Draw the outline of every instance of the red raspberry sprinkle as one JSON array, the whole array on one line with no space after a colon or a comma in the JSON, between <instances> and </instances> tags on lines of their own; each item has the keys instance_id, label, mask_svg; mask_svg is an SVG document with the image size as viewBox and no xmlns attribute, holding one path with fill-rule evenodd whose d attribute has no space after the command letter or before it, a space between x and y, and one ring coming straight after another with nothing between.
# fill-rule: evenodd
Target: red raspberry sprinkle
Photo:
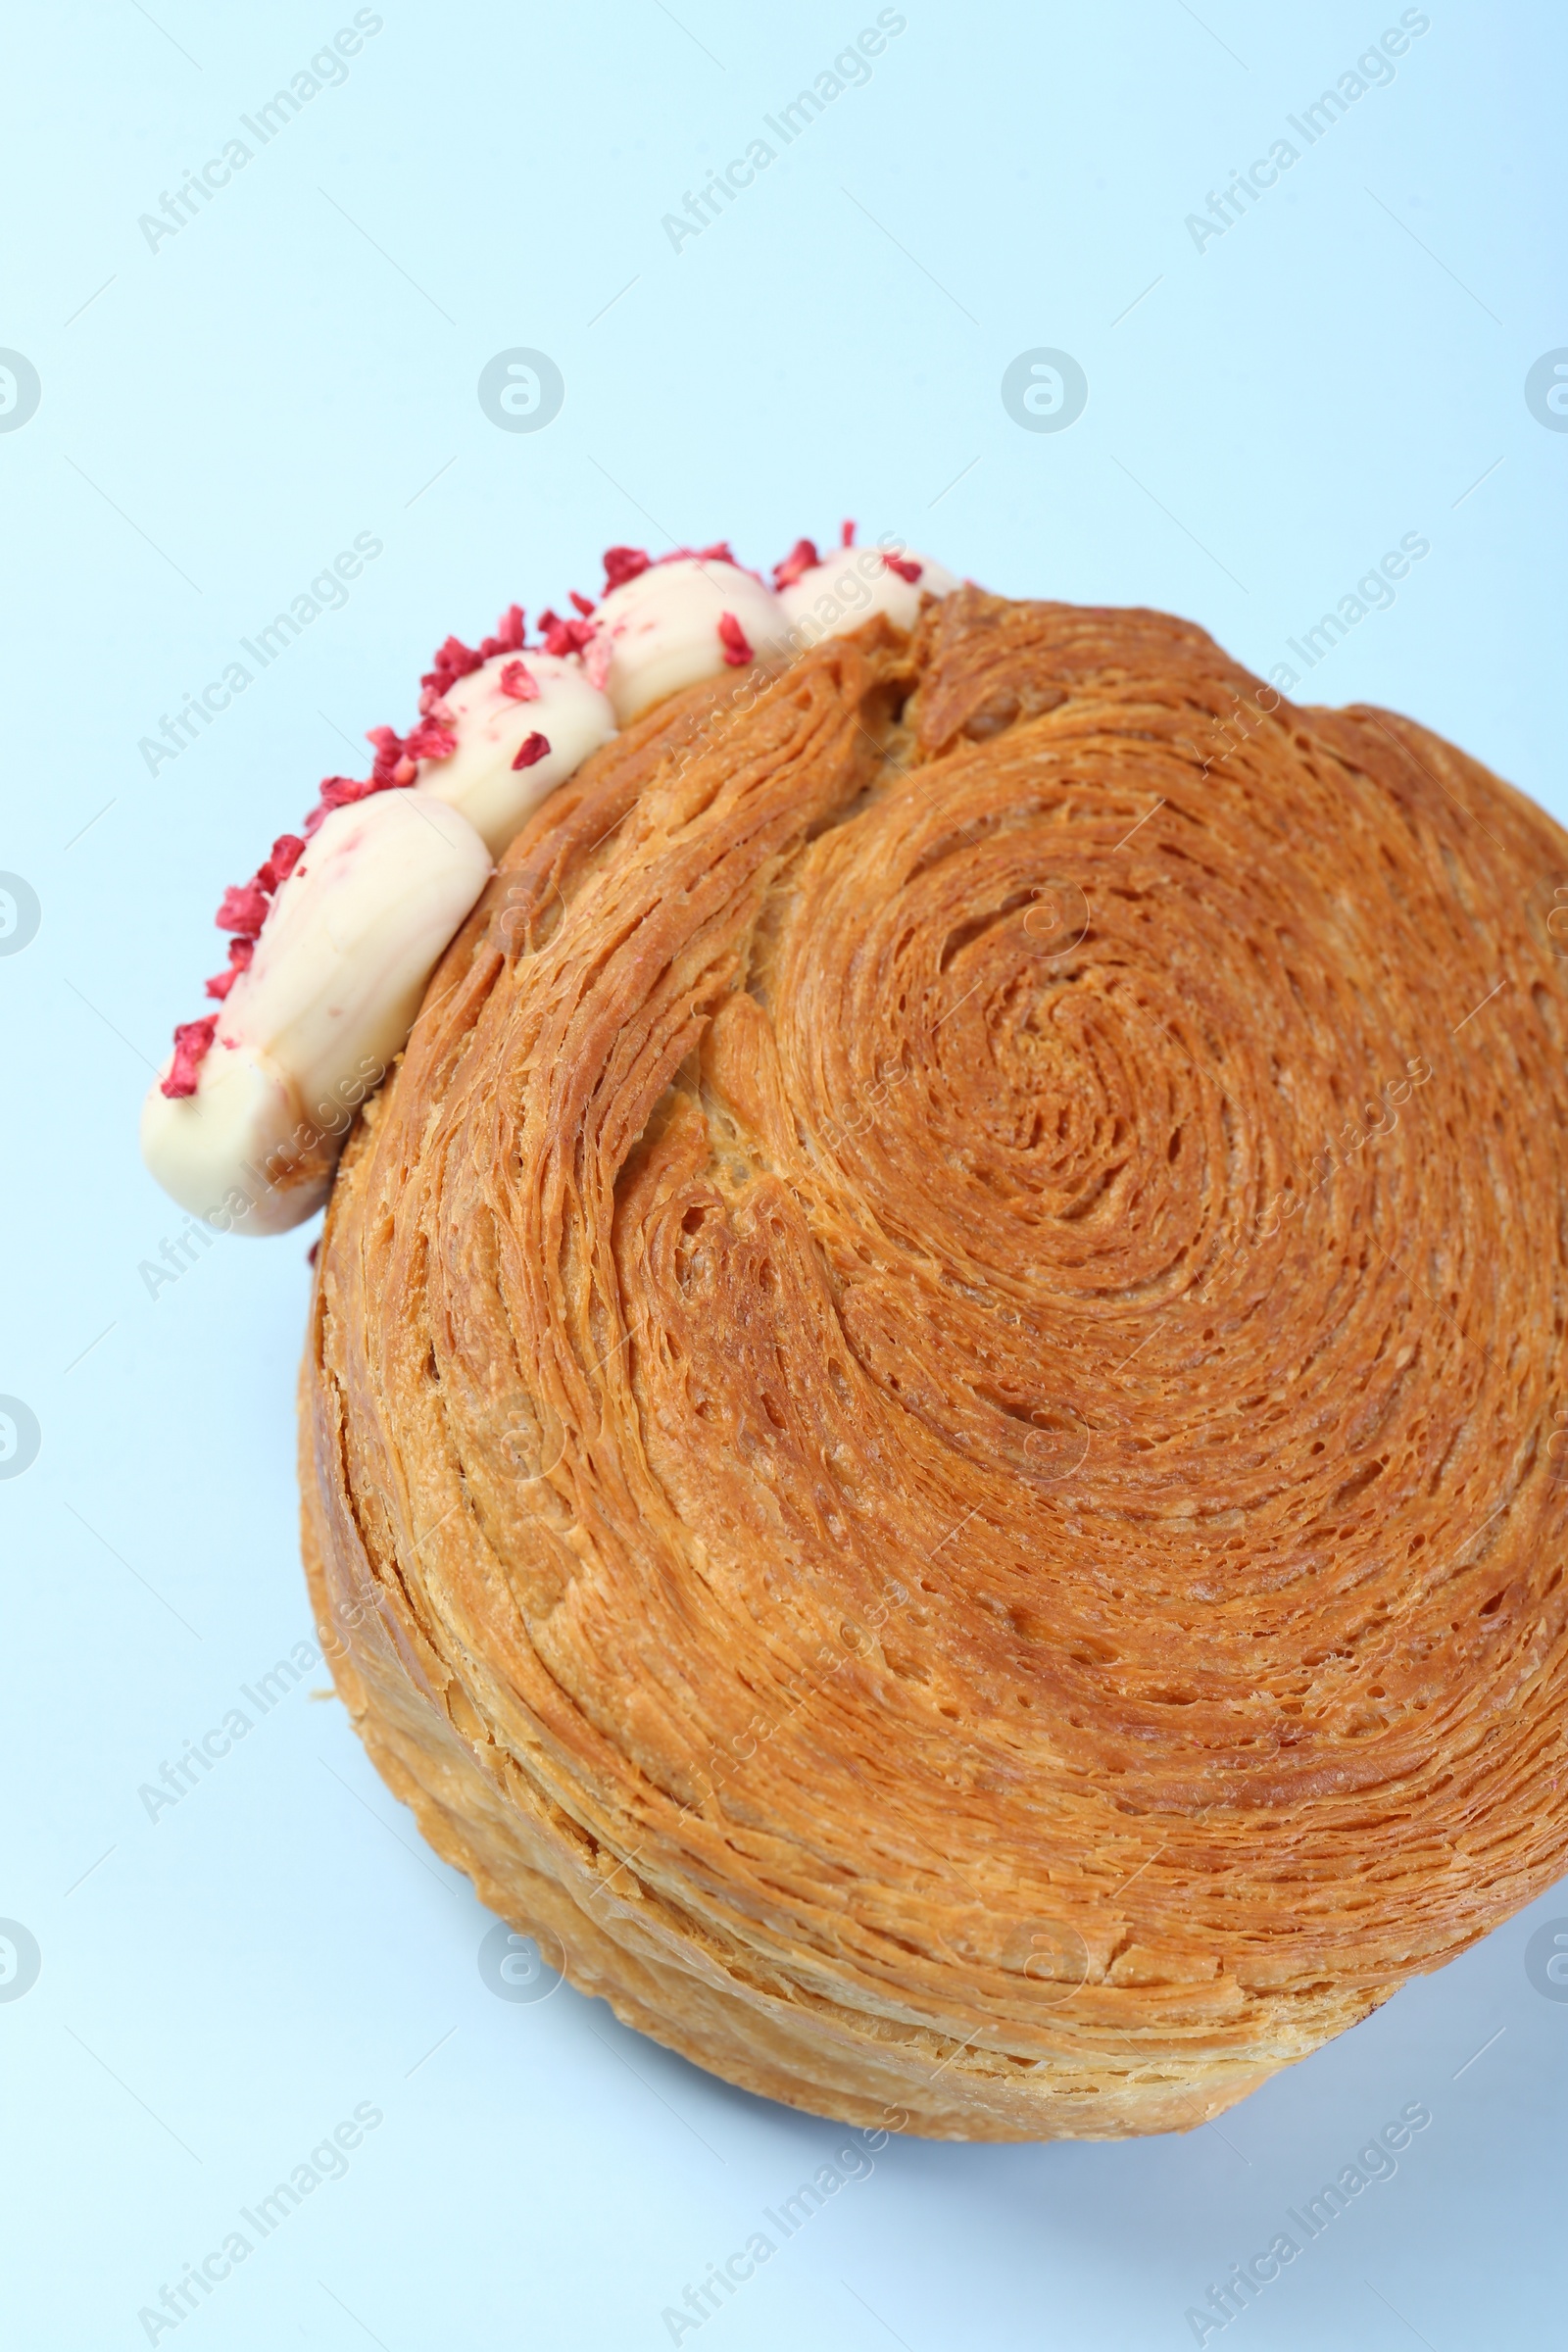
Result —
<instances>
[{"instance_id":1,"label":"red raspberry sprinkle","mask_svg":"<svg viewBox=\"0 0 1568 2352\"><path fill-rule=\"evenodd\" d=\"M215 1014L176 1026L173 1033L174 1054L171 1070L161 1083L161 1091L166 1098L173 1100L188 1098L197 1092L199 1068L211 1048L219 1016Z\"/></svg>"},{"instance_id":2,"label":"red raspberry sprinkle","mask_svg":"<svg viewBox=\"0 0 1568 2352\"><path fill-rule=\"evenodd\" d=\"M274 841L267 865L262 869L264 873L270 868L275 878L273 887L287 878L292 872L304 853L305 843L300 836L285 834Z\"/></svg>"},{"instance_id":3,"label":"red raspberry sprinkle","mask_svg":"<svg viewBox=\"0 0 1568 2352\"><path fill-rule=\"evenodd\" d=\"M228 953L230 964L226 970L209 979L205 985L205 993L211 998L220 1001L225 999L237 977L251 966L254 957L256 941L248 937L234 937L230 942Z\"/></svg>"},{"instance_id":4,"label":"red raspberry sprinkle","mask_svg":"<svg viewBox=\"0 0 1568 2352\"><path fill-rule=\"evenodd\" d=\"M514 603L498 620L496 633L481 642L480 651L481 660L487 661L502 653L521 651L524 643L525 629L523 609Z\"/></svg>"},{"instance_id":5,"label":"red raspberry sprinkle","mask_svg":"<svg viewBox=\"0 0 1568 2352\"><path fill-rule=\"evenodd\" d=\"M922 576L923 566L917 562L884 554L883 559L885 567L910 584L916 584Z\"/></svg>"},{"instance_id":6,"label":"red raspberry sprinkle","mask_svg":"<svg viewBox=\"0 0 1568 2352\"><path fill-rule=\"evenodd\" d=\"M651 559L646 551L628 546L616 545L604 552L604 564L607 593L639 576L651 566Z\"/></svg>"},{"instance_id":7,"label":"red raspberry sprinkle","mask_svg":"<svg viewBox=\"0 0 1568 2352\"><path fill-rule=\"evenodd\" d=\"M364 792L404 785L413 781L416 771L415 760L408 757L405 743L390 726L380 726L367 731L367 738L375 748L376 753L370 781L357 792L343 798L363 797Z\"/></svg>"},{"instance_id":8,"label":"red raspberry sprinkle","mask_svg":"<svg viewBox=\"0 0 1568 2352\"><path fill-rule=\"evenodd\" d=\"M548 738L536 729L524 740L512 763L513 770L526 769L550 755L551 747Z\"/></svg>"},{"instance_id":9,"label":"red raspberry sprinkle","mask_svg":"<svg viewBox=\"0 0 1568 2352\"><path fill-rule=\"evenodd\" d=\"M788 556L774 567L774 586L780 591L794 584L807 570L817 567L820 560L814 542L805 537L798 540Z\"/></svg>"},{"instance_id":10,"label":"red raspberry sprinkle","mask_svg":"<svg viewBox=\"0 0 1568 2352\"><path fill-rule=\"evenodd\" d=\"M375 788L369 780L356 779L343 776L332 776L323 779L319 792L319 807L313 814L318 825L325 815L338 808L352 804L366 797ZM308 834L316 828L308 818L306 828Z\"/></svg>"},{"instance_id":11,"label":"red raspberry sprinkle","mask_svg":"<svg viewBox=\"0 0 1568 2352\"><path fill-rule=\"evenodd\" d=\"M438 699L463 677L470 674L498 653L520 651L524 637L524 615L521 607L513 604L499 619L495 635L485 638L477 649L470 648L455 635L449 635L434 655L431 669L420 680L426 694Z\"/></svg>"},{"instance_id":12,"label":"red raspberry sprinkle","mask_svg":"<svg viewBox=\"0 0 1568 2352\"><path fill-rule=\"evenodd\" d=\"M503 695L517 702L528 702L539 698L540 689L537 681L521 660L514 660L505 664L500 673L499 683Z\"/></svg>"},{"instance_id":13,"label":"red raspberry sprinkle","mask_svg":"<svg viewBox=\"0 0 1568 2352\"><path fill-rule=\"evenodd\" d=\"M216 927L254 938L261 931L269 909L268 894L258 878L254 877L244 885L226 888L215 920Z\"/></svg>"},{"instance_id":14,"label":"red raspberry sprinkle","mask_svg":"<svg viewBox=\"0 0 1568 2352\"><path fill-rule=\"evenodd\" d=\"M432 669L421 677L421 686L441 695L460 679L481 666L485 657L476 649L470 648L454 634L449 634L432 658Z\"/></svg>"},{"instance_id":15,"label":"red raspberry sprinkle","mask_svg":"<svg viewBox=\"0 0 1568 2352\"><path fill-rule=\"evenodd\" d=\"M732 612L726 612L721 614L717 623L717 633L724 652L726 665L737 666L749 664L754 658L753 650L736 616Z\"/></svg>"},{"instance_id":16,"label":"red raspberry sprinkle","mask_svg":"<svg viewBox=\"0 0 1568 2352\"><path fill-rule=\"evenodd\" d=\"M841 547L850 548L855 544L857 525L854 520L845 520L841 526Z\"/></svg>"},{"instance_id":17,"label":"red raspberry sprinkle","mask_svg":"<svg viewBox=\"0 0 1568 2352\"><path fill-rule=\"evenodd\" d=\"M595 603L572 590L569 594L569 600L578 613L584 617L590 617L595 611Z\"/></svg>"},{"instance_id":18,"label":"red raspberry sprinkle","mask_svg":"<svg viewBox=\"0 0 1568 2352\"><path fill-rule=\"evenodd\" d=\"M612 634L600 628L584 653L584 671L589 684L598 691L603 691L613 660L614 644Z\"/></svg>"},{"instance_id":19,"label":"red raspberry sprinkle","mask_svg":"<svg viewBox=\"0 0 1568 2352\"><path fill-rule=\"evenodd\" d=\"M542 633L545 651L557 658L580 652L595 634L594 627L585 619L568 620L556 615L551 610L540 616L539 626Z\"/></svg>"},{"instance_id":20,"label":"red raspberry sprinkle","mask_svg":"<svg viewBox=\"0 0 1568 2352\"><path fill-rule=\"evenodd\" d=\"M688 561L724 563L736 568L741 568L727 541L712 544L705 548L679 547L656 560L659 564Z\"/></svg>"},{"instance_id":21,"label":"red raspberry sprinkle","mask_svg":"<svg viewBox=\"0 0 1568 2352\"><path fill-rule=\"evenodd\" d=\"M456 751L458 744L457 732L449 713L445 717L428 716L413 729L403 744L405 759L438 760L449 757Z\"/></svg>"},{"instance_id":22,"label":"red raspberry sprinkle","mask_svg":"<svg viewBox=\"0 0 1568 2352\"><path fill-rule=\"evenodd\" d=\"M350 805L389 787L396 781L408 781L416 771L412 762L407 762L410 777L397 779L390 770L383 775L374 773L370 779L358 779L337 775L326 777L320 785L318 804L304 819L303 831L307 841L314 836L328 815L339 808ZM401 758L402 744L389 728L374 732L388 736Z\"/></svg>"}]
</instances>

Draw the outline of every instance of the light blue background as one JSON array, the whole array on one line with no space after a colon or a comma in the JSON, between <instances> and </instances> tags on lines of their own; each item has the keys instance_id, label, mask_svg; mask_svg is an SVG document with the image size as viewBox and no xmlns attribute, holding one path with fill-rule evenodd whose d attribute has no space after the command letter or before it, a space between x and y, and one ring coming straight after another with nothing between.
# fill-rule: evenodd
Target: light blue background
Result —
<instances>
[{"instance_id":1,"label":"light blue background","mask_svg":"<svg viewBox=\"0 0 1568 2352\"><path fill-rule=\"evenodd\" d=\"M210 910L377 720L409 721L415 677L439 636L596 586L605 544L730 536L754 564L852 514L1002 591L1172 608L1263 669L1408 530L1433 552L1320 666L1313 699L1370 698L1414 712L1568 815L1560 744L1565 435L1526 411L1526 369L1568 336L1561 175L1565 27L1559 9L1434 2L1430 30L1238 226L1200 255L1182 222L1400 14L1372 0L1283 10L1249 0L1005 8L911 2L888 52L705 233L674 253L660 220L875 17L852 0L749 10L703 0L542 7L390 1L362 55L180 233L150 252L136 221L351 19L349 7L32 2L11 14L1 338L39 368L42 406L0 449L8 601L0 862L37 890L42 929L0 968L7 1154L0 1384L40 1417L40 1456L0 1491L6 1818L0 1907L39 1938L42 1976L0 2015L5 2342L48 2352L144 2343L136 2315L362 2100L385 2123L165 2344L656 2348L662 2311L821 2161L840 2135L708 2080L566 1989L533 2007L494 1999L474 1961L487 1917L373 1777L338 1707L295 1691L179 1806L150 1823L136 1790L310 1628L296 1552L291 1406L309 1236L221 1244L153 1299L137 1269L183 1221L139 1168L133 1125L150 1067L220 957ZM1408 2100L1427 2101L1433 2127L1226 2334L1259 2351L1538 2344L1563 2335L1566 2004L1540 1997L1522 1966L1531 1927L1568 1912L1567 1887L1209 2129L1178 2140L994 2149L895 2142L702 2330L712 2348L1178 2347L1185 2311ZM137 742L363 530L385 554L193 747L150 777ZM1089 408L1065 433L1025 434L1000 405L1003 368L1033 345L1064 346L1088 371ZM542 346L565 374L565 408L542 433L500 433L474 398L480 367L510 345Z\"/></svg>"}]
</instances>

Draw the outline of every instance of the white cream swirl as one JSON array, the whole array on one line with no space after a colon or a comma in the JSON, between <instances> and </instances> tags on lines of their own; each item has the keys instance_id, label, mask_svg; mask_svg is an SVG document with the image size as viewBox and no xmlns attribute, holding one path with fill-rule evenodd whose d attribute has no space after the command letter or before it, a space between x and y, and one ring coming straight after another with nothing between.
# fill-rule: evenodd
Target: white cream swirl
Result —
<instances>
[{"instance_id":1,"label":"white cream swirl","mask_svg":"<svg viewBox=\"0 0 1568 2352\"><path fill-rule=\"evenodd\" d=\"M194 1091L172 1098L162 1090L173 1064L166 1063L143 1105L140 1146L149 1170L178 1203L219 1230L270 1235L303 1222L325 1199L342 1136L406 1041L432 968L484 887L492 866L540 803L617 731L667 696L729 668L777 660L884 612L899 627L912 627L923 594L943 595L958 583L929 559L888 557L881 548L843 549L775 594L755 574L715 554L654 562L604 596L585 653L500 652L425 702L424 741L446 729L456 739L451 752L418 758L414 781L370 793L327 813L268 905L249 967L237 974L214 1020L212 1043L195 1056Z\"/></svg>"},{"instance_id":2,"label":"white cream swirl","mask_svg":"<svg viewBox=\"0 0 1568 2352\"><path fill-rule=\"evenodd\" d=\"M450 688L441 703L452 718L459 741L451 756L419 762L418 789L460 809L482 836L494 857L500 856L537 805L617 730L610 699L589 682L580 657L524 652L498 655ZM534 759L524 757L535 738L542 738L546 748Z\"/></svg>"},{"instance_id":3,"label":"white cream swirl","mask_svg":"<svg viewBox=\"0 0 1568 2352\"><path fill-rule=\"evenodd\" d=\"M840 548L783 589L780 597L796 650L804 650L830 636L849 633L863 625L874 613L881 613L902 630L912 629L924 596L945 597L960 584L955 575L931 559L869 545Z\"/></svg>"},{"instance_id":4,"label":"white cream swirl","mask_svg":"<svg viewBox=\"0 0 1568 2352\"><path fill-rule=\"evenodd\" d=\"M718 559L689 558L659 563L606 595L594 617L611 650L605 685L619 723L624 726L661 699L730 667L775 657L788 649L788 623L781 600L754 574Z\"/></svg>"},{"instance_id":5,"label":"white cream swirl","mask_svg":"<svg viewBox=\"0 0 1568 2352\"><path fill-rule=\"evenodd\" d=\"M430 971L492 871L489 850L466 816L423 792L399 788L339 808L324 819L293 872L279 886L249 969L239 976L221 1007L194 1095L171 1101L155 1083L144 1102L140 1145L149 1170L181 1206L220 1229L262 1234L283 1231L311 1214L328 1190L335 1153L356 1103L374 1088L407 1039Z\"/></svg>"}]
</instances>

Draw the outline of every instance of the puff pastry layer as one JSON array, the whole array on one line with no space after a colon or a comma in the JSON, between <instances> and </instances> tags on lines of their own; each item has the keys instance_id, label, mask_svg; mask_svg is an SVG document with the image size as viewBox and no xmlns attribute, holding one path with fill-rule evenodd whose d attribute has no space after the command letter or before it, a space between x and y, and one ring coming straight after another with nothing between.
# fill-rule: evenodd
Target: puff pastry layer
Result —
<instances>
[{"instance_id":1,"label":"puff pastry layer","mask_svg":"<svg viewBox=\"0 0 1568 2352\"><path fill-rule=\"evenodd\" d=\"M606 746L531 820L435 974L405 1057L352 1138L330 1200L301 1390L305 1544L321 1636L368 1753L438 1850L625 2020L738 2084L848 2122L957 2138L1105 2136L1191 2127L1337 2034L1547 1886L1565 1861L1564 1196L1568 839L1525 799L1408 719L1285 705L1191 626L1154 613L1005 602L967 588L927 609L912 638L880 620L791 664L681 693Z\"/></svg>"}]
</instances>

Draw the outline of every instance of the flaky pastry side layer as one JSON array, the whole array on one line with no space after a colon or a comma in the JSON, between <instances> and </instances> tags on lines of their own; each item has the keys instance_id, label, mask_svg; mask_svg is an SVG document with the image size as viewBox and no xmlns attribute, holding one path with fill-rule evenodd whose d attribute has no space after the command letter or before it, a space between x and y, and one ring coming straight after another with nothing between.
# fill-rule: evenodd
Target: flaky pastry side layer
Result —
<instances>
[{"instance_id":1,"label":"flaky pastry side layer","mask_svg":"<svg viewBox=\"0 0 1568 2352\"><path fill-rule=\"evenodd\" d=\"M1414 723L1381 711L1294 710L1188 625L1157 614L1005 602L965 589L928 608L912 640L881 620L790 665L675 697L598 754L531 821L435 974L405 1057L349 1143L330 1200L301 1388L305 1544L314 1603L339 1687L377 1769L491 1908L559 1944L572 1982L727 2080L843 2121L958 2138L1107 2136L1191 2127L1343 2030L1544 1889L1565 1865L1563 1484L1554 1444L1564 1310L1565 970L1550 929L1568 840L1523 798Z\"/></svg>"}]
</instances>

